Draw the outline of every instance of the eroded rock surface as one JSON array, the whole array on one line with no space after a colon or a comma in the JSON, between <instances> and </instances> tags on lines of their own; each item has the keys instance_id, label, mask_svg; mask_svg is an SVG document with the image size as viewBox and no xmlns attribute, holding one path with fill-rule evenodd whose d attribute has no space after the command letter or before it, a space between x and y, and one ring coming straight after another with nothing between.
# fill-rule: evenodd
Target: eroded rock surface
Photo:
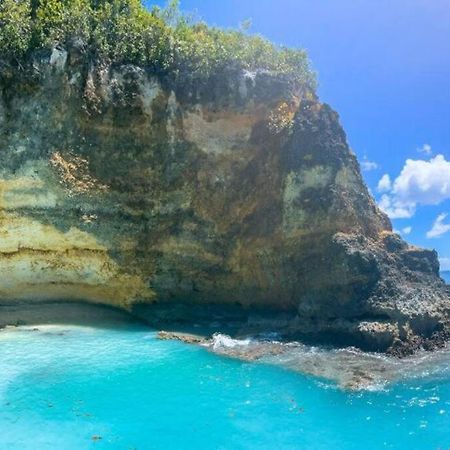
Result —
<instances>
[{"instance_id":1,"label":"eroded rock surface","mask_svg":"<svg viewBox=\"0 0 450 450\"><path fill-rule=\"evenodd\" d=\"M392 232L390 221L377 207L364 184L356 158L350 150L336 113L307 90L293 84L287 77L261 73L227 75L189 92L135 66L95 66L82 60L75 49L37 53L21 71L0 64L0 268L0 298L3 303L56 299L89 301L123 307L153 322L220 322L250 330L275 329L287 337L297 335L317 340L403 354L425 345L431 347L447 337L450 301L438 272L437 253L409 246Z\"/></svg>"}]
</instances>

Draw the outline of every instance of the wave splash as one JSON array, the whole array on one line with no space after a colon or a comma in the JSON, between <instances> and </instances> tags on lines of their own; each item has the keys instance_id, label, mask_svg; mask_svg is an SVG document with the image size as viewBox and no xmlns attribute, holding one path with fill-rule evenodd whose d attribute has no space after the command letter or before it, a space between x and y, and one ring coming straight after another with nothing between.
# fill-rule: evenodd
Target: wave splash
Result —
<instances>
[{"instance_id":1,"label":"wave splash","mask_svg":"<svg viewBox=\"0 0 450 450\"><path fill-rule=\"evenodd\" d=\"M220 333L215 333L212 337L212 342L208 345L211 345L214 350L219 350L222 348L234 348L238 346L248 346L251 342L250 338L240 340L232 338L228 335Z\"/></svg>"},{"instance_id":2,"label":"wave splash","mask_svg":"<svg viewBox=\"0 0 450 450\"><path fill-rule=\"evenodd\" d=\"M450 374L450 346L434 352L421 351L412 356L401 359L395 357L377 353L364 352L352 347L341 349L333 349L306 345L299 342L283 342L277 339L276 334L238 339L222 333L216 333L202 344L214 353L247 361L257 361L279 366L336 383L338 387L348 390L365 390L374 391L385 390L390 384L415 379L422 379L426 378L436 381L447 378Z\"/></svg>"}]
</instances>

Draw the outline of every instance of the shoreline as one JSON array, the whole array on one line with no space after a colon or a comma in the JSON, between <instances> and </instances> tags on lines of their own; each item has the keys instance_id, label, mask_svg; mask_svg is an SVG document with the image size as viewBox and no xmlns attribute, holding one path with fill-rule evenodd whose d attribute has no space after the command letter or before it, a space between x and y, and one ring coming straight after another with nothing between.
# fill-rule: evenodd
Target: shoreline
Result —
<instances>
[{"instance_id":1,"label":"shoreline","mask_svg":"<svg viewBox=\"0 0 450 450\"><path fill-rule=\"evenodd\" d=\"M395 357L400 359L411 356L421 351L433 352L445 347L450 341L450 333L445 330L431 334L426 337L416 337L410 341L399 341L390 346L385 344L383 333L379 336L370 329L361 331L355 329L359 322L345 321L338 321L338 327L329 323L319 321L312 325L305 322L300 328L304 332L299 332L300 319L285 312L279 312L262 308L248 309L233 305L205 304L192 305L180 303L150 304L136 304L130 310L102 303L95 303L87 301L57 300L56 301L14 302L0 305L0 330L8 326L55 324L90 325L100 327L113 327L120 323L139 323L157 331L162 331L178 335L195 335L209 341L215 333L226 334L233 339L264 338L269 335L276 335L278 340L283 343L299 342L306 345L338 350L352 347L364 352Z\"/></svg>"},{"instance_id":2,"label":"shoreline","mask_svg":"<svg viewBox=\"0 0 450 450\"><path fill-rule=\"evenodd\" d=\"M415 373L418 377L418 369L432 368L450 349L448 345L432 351L421 349L414 354L400 358L384 353L363 351L351 346L341 347L333 347L293 340L287 341L275 333L262 333L248 334L239 333L237 328L228 328L222 324L216 323L209 327L199 325L175 324L171 326L164 324L154 325L130 312L106 305L77 302L60 302L55 302L0 305L0 332L6 331L11 327L35 327L37 332L39 326L58 325L89 326L106 329L117 329L124 324L139 324L156 332L156 339L178 341L188 345L198 346L218 356L235 359L246 362L267 364L276 366L305 375L309 375L331 381L337 388L349 391L364 391L384 389L386 386L401 380L405 373Z\"/></svg>"},{"instance_id":3,"label":"shoreline","mask_svg":"<svg viewBox=\"0 0 450 450\"><path fill-rule=\"evenodd\" d=\"M52 302L20 303L6 305L0 304L0 330L10 326L26 326L49 325L58 324L95 326L100 328L104 327L107 328L116 326L119 323L140 323L144 325L145 321L135 316L124 310L108 305L83 302L56 301Z\"/></svg>"}]
</instances>

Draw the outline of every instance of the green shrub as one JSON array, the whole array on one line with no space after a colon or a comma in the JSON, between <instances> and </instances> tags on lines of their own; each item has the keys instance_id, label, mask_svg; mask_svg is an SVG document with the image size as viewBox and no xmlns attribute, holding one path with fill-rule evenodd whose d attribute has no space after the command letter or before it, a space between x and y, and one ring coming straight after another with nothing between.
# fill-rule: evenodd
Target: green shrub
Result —
<instances>
[{"instance_id":1,"label":"green shrub","mask_svg":"<svg viewBox=\"0 0 450 450\"><path fill-rule=\"evenodd\" d=\"M32 27L30 2L26 0L2 0L0 3L0 56L6 59L17 60L21 58L28 50L30 46Z\"/></svg>"},{"instance_id":2,"label":"green shrub","mask_svg":"<svg viewBox=\"0 0 450 450\"><path fill-rule=\"evenodd\" d=\"M249 35L243 30L224 30L207 26L205 23L192 21L188 16L181 14L176 0L171 0L165 9L155 7L150 11L143 6L140 0L0 0L0 58L18 61L34 50L42 48L50 48L56 45L68 45L72 38L80 38L86 45L88 57L94 60L105 60L115 63L131 63L146 66L155 72L162 73L187 82L202 82L226 70L266 70L291 76L293 80L315 87L315 78L310 69L306 53L302 50L280 48L260 36Z\"/></svg>"}]
</instances>

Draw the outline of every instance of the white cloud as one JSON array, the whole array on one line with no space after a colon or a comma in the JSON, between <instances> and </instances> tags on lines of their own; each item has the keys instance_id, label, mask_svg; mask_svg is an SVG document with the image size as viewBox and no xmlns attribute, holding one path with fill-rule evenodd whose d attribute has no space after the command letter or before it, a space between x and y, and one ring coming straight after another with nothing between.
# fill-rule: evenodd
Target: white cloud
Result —
<instances>
[{"instance_id":1,"label":"white cloud","mask_svg":"<svg viewBox=\"0 0 450 450\"><path fill-rule=\"evenodd\" d=\"M391 219L398 219L411 218L415 212L415 208L411 207L411 205L404 205L396 200L396 199L386 194L384 194L378 203L381 210L385 212Z\"/></svg>"},{"instance_id":2,"label":"white cloud","mask_svg":"<svg viewBox=\"0 0 450 450\"><path fill-rule=\"evenodd\" d=\"M411 226L407 226L402 229L402 234L404 235L408 235L412 232L412 228Z\"/></svg>"},{"instance_id":3,"label":"white cloud","mask_svg":"<svg viewBox=\"0 0 450 450\"><path fill-rule=\"evenodd\" d=\"M446 271L450 270L450 258L444 257L440 258L439 257L440 266L440 270L442 271Z\"/></svg>"},{"instance_id":4,"label":"white cloud","mask_svg":"<svg viewBox=\"0 0 450 450\"><path fill-rule=\"evenodd\" d=\"M410 226L406 227L404 227L404 228L400 230L396 229L393 229L393 232L400 235L409 235L411 233L412 229L412 227Z\"/></svg>"},{"instance_id":5,"label":"white cloud","mask_svg":"<svg viewBox=\"0 0 450 450\"><path fill-rule=\"evenodd\" d=\"M447 214L443 213L438 216L433 224L432 228L426 233L427 238L437 238L450 231L450 223L444 223L445 218L446 220Z\"/></svg>"},{"instance_id":6,"label":"white cloud","mask_svg":"<svg viewBox=\"0 0 450 450\"><path fill-rule=\"evenodd\" d=\"M450 198L450 162L446 160L443 155L438 155L428 161L408 159L405 164L399 176L391 184L391 188L381 198L379 204L380 208L386 212L392 218L409 218L414 215L418 205L436 205ZM387 187L387 182L386 185L381 187Z\"/></svg>"},{"instance_id":7,"label":"white cloud","mask_svg":"<svg viewBox=\"0 0 450 450\"><path fill-rule=\"evenodd\" d=\"M379 165L375 162L368 160L366 156L365 155L361 163L361 167L363 171L370 171L378 169Z\"/></svg>"},{"instance_id":8,"label":"white cloud","mask_svg":"<svg viewBox=\"0 0 450 450\"><path fill-rule=\"evenodd\" d=\"M430 145L428 144L424 144L423 146L417 149L418 152L423 153L427 155L431 155L432 153L432 149Z\"/></svg>"},{"instance_id":9,"label":"white cloud","mask_svg":"<svg viewBox=\"0 0 450 450\"><path fill-rule=\"evenodd\" d=\"M378 192L380 192L381 193L390 191L392 188L392 183L389 175L385 173L379 181L377 187Z\"/></svg>"}]
</instances>

